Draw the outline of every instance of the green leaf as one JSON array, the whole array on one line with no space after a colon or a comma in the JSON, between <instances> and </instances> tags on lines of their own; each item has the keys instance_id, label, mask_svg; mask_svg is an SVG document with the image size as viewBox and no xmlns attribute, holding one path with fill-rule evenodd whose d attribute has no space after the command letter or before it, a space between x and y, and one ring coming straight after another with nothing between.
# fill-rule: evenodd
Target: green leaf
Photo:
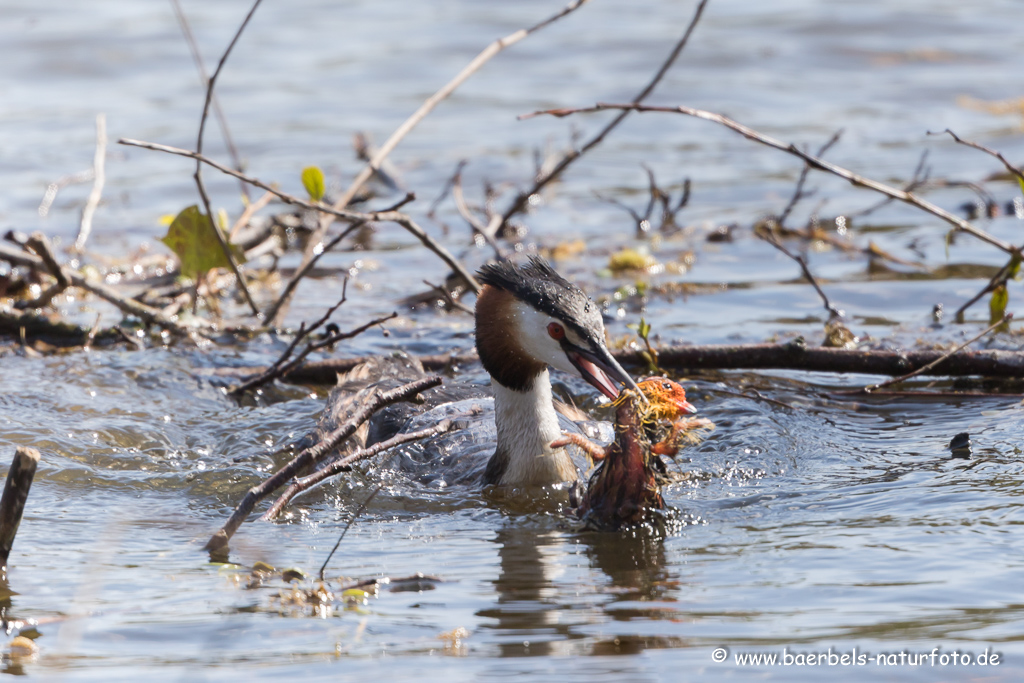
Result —
<instances>
[{"instance_id":1,"label":"green leaf","mask_svg":"<svg viewBox=\"0 0 1024 683\"><path fill-rule=\"evenodd\" d=\"M181 274L195 281L211 269L231 266L214 232L215 228L207 215L203 214L196 205L191 205L179 213L174 219L168 229L167 235L160 240L177 255L181 264ZM245 263L244 251L236 245L229 245L233 255L238 263Z\"/></svg>"},{"instance_id":2,"label":"green leaf","mask_svg":"<svg viewBox=\"0 0 1024 683\"><path fill-rule=\"evenodd\" d=\"M644 318L641 318L639 324L637 331L640 338L646 341L649 335L651 328L649 324Z\"/></svg>"},{"instance_id":3,"label":"green leaf","mask_svg":"<svg viewBox=\"0 0 1024 683\"><path fill-rule=\"evenodd\" d=\"M1024 192L1024 178L1017 177L1018 181L1022 191L1023 194Z\"/></svg>"},{"instance_id":4,"label":"green leaf","mask_svg":"<svg viewBox=\"0 0 1024 683\"><path fill-rule=\"evenodd\" d=\"M1008 304L1008 291L1005 284L1001 284L994 290L989 303L990 313L990 319L989 324L993 325L1001 320L1005 314L1006 308Z\"/></svg>"},{"instance_id":5,"label":"green leaf","mask_svg":"<svg viewBox=\"0 0 1024 683\"><path fill-rule=\"evenodd\" d=\"M303 185L313 202L319 202L323 197L325 193L325 181L323 172L319 167L313 166L309 166L304 169L301 176Z\"/></svg>"}]
</instances>

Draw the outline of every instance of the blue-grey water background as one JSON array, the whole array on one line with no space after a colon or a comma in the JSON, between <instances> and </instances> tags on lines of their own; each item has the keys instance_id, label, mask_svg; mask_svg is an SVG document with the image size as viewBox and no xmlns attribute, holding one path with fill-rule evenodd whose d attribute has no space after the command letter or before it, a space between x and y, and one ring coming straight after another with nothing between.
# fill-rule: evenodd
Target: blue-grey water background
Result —
<instances>
[{"instance_id":1,"label":"blue-grey water background","mask_svg":"<svg viewBox=\"0 0 1024 683\"><path fill-rule=\"evenodd\" d=\"M274 601L284 583L246 591L246 568L258 561L315 572L368 488L358 478L299 500L284 523L247 523L231 543L235 567L210 564L200 547L247 489L285 456L274 454L310 429L323 405L323 391L282 385L257 407L228 400L211 377L217 367L266 364L285 346L282 339L261 337L246 345L0 357L0 457L31 444L44 456L11 561L9 617L40 620L37 657L3 663L7 671L52 680L364 679L373 674L428 680L557 676L570 680L820 679L1019 680L1024 673L1021 531L1021 406L1018 398L849 400L823 394L878 378L790 373L711 373L689 382L691 398L718 428L672 467L700 475L666 494L685 524L664 540L581 533L557 514L509 510L469 490L429 491L407 482L379 497L348 533L329 574L358 578L426 573L444 580L423 591L383 590L366 604L317 618ZM926 151L933 178L979 182L1002 170L997 161L926 131L953 131L1024 160L1024 111L1019 103L1000 114L980 102L1020 100L1024 55L1020 4L1011 0L905 0L745 2L713 0L687 49L649 101L716 110L778 138L815 149L842 128L828 159L886 183L905 183ZM664 342L761 342L800 334L820 344L825 311L794 263L751 234L751 223L787 204L800 163L712 124L676 115L634 115L553 187L528 217L528 250L585 240L586 250L557 265L594 295L608 295L638 278L608 275L607 257L622 246L644 247L673 268L645 279L681 293L609 307L609 333L621 338L643 313ZM64 186L45 218L37 212L47 184L91 168L97 113L108 117L107 182L86 259L122 259L142 248L162 254L160 218L197 201L190 161L114 144L120 136L193 147L203 92L170 3L8 0L0 9L0 229L42 230L66 246L73 240L90 182ZM265 1L223 71L217 92L249 172L301 195L300 169L319 164L337 189L357 171L350 138L360 130L380 141L489 42L558 11L562 1ZM587 138L609 116L516 120L537 109L629 100L646 83L692 16L691 1L595 2L495 57L404 140L390 159L417 202L407 208L435 236L474 267L486 259L448 199L432 222L423 215L462 158L467 196L479 203L485 180L506 191L499 208L533 175L535 149L566 149L575 130ZM808 260L856 334L876 342L946 344L972 336L988 323L984 301L959 325L931 316L936 303L950 312L983 287L1004 256L969 236L946 243L947 225L908 207L889 206L853 223L850 240L929 265L930 273L812 244ZM398 309L389 337L373 330L336 351L340 355L465 350L473 346L470 316L401 309L397 300L445 277L444 265L395 226L380 226L373 250L331 254L324 265L352 275L348 301L335 319L345 328ZM999 667L739 667L733 654L798 652L999 652ZM652 242L633 240L632 220L608 198L641 208L647 199L644 163L674 192L690 177L693 197L679 216L682 233ZM210 69L248 9L247 2L182 2ZM879 198L822 175L811 175L815 195L798 206L792 222L864 209ZM340 282L330 277L304 282L288 322L311 319L339 297ZM238 184L207 171L214 204L238 215ZM1004 215L977 224L1005 240L1020 244L1024 222ZM64 301L64 311L86 323L119 316L91 302ZM925 189L926 197L951 210L974 198L969 188ZM973 436L973 459L952 459L945 445L962 430ZM1021 195L1013 182L985 184L1002 205ZM747 387L795 408L720 393ZM735 222L733 243L707 242L709 232ZM206 151L228 158L212 121ZM441 636L460 627L469 633L455 645ZM729 649L725 664L711 660L716 646ZM1011 311L1022 292L1010 283Z\"/></svg>"}]
</instances>

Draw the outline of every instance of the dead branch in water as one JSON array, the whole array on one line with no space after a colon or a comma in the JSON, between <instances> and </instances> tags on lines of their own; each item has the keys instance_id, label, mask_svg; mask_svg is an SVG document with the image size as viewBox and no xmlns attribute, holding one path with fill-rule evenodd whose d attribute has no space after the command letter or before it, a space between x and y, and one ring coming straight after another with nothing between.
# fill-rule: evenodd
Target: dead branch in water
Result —
<instances>
[{"instance_id":1,"label":"dead branch in water","mask_svg":"<svg viewBox=\"0 0 1024 683\"><path fill-rule=\"evenodd\" d=\"M944 358L941 368L932 367L922 373L934 376L973 376L1011 378L1024 378L1024 351L986 350L960 352L945 359L949 352L937 350L896 351L809 347L800 339L780 344L754 344L687 346L668 346L659 348L659 364L662 368L680 372L704 370L792 370L812 372L845 373L898 376ZM334 384L337 373L350 370L368 358L328 359L302 364L283 376L285 381L315 384ZM479 362L475 353L422 356L418 358L425 368L432 371ZM621 363L633 366L647 366L641 350L615 351L613 356ZM233 368L225 374L239 371Z\"/></svg>"},{"instance_id":2,"label":"dead branch in water","mask_svg":"<svg viewBox=\"0 0 1024 683\"><path fill-rule=\"evenodd\" d=\"M343 441L349 437L375 412L381 408L396 402L409 399L421 392L440 385L442 381L440 377L434 376L408 383L393 390L377 394L365 404L346 422L330 433L315 445L302 451L288 463L260 484L249 489L228 520L207 542L203 549L216 554L225 553L230 539L259 501L276 490L304 469L314 465L327 455Z\"/></svg>"},{"instance_id":3,"label":"dead branch in water","mask_svg":"<svg viewBox=\"0 0 1024 683\"><path fill-rule=\"evenodd\" d=\"M342 298L326 312L323 316L308 327L303 322L296 336L278 360L264 372L228 390L228 395L237 395L264 385L286 374L297 366L314 351L328 347L340 341L358 336L367 330L397 317L397 313L375 319L348 332L336 332L316 341L310 342L292 359L292 354L300 342L322 326L339 307L347 301L346 294L343 289ZM347 291L347 278L344 287Z\"/></svg>"},{"instance_id":4,"label":"dead branch in water","mask_svg":"<svg viewBox=\"0 0 1024 683\"><path fill-rule=\"evenodd\" d=\"M452 421L446 419L431 427L413 432L403 433L369 447L358 450L345 457L329 462L312 474L293 481L261 518L265 521L270 521L276 518L284 507L298 494L343 471L357 462L368 459L399 445L432 437L450 430L453 425Z\"/></svg>"},{"instance_id":5,"label":"dead branch in water","mask_svg":"<svg viewBox=\"0 0 1024 683\"><path fill-rule=\"evenodd\" d=\"M91 280L79 272L58 264L54 277L59 273L72 286L82 288L114 305L127 315L135 316L147 324L154 324L184 336L188 335L189 329L182 325L162 311L123 296L111 287ZM0 244L0 259L15 265L31 267L44 270L49 270L43 258L24 252L19 252Z\"/></svg>"},{"instance_id":6,"label":"dead branch in water","mask_svg":"<svg viewBox=\"0 0 1024 683\"><path fill-rule=\"evenodd\" d=\"M9 555L18 529L40 457L40 452L34 448L18 447L7 476L3 493L0 499L0 574L6 577Z\"/></svg>"}]
</instances>

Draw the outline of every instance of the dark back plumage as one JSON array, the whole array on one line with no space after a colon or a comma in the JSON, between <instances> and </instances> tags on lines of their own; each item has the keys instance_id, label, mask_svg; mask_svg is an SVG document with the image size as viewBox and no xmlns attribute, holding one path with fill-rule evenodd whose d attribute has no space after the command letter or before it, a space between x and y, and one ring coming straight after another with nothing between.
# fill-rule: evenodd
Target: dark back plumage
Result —
<instances>
[{"instance_id":1,"label":"dark back plumage","mask_svg":"<svg viewBox=\"0 0 1024 683\"><path fill-rule=\"evenodd\" d=\"M544 260L538 257L531 257L526 264L519 264L507 261L484 265L478 272L478 278L482 283L504 290L538 310L559 320L585 339L595 338L603 340L603 321L597 305L578 287L561 276Z\"/></svg>"}]
</instances>

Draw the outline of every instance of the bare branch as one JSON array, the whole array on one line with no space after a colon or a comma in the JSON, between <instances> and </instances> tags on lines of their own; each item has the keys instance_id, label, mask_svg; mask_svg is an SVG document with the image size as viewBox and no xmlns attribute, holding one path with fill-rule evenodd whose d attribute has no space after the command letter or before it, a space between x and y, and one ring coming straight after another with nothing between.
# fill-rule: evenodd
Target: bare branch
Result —
<instances>
[{"instance_id":1,"label":"bare branch","mask_svg":"<svg viewBox=\"0 0 1024 683\"><path fill-rule=\"evenodd\" d=\"M228 542L258 502L284 484L302 470L316 463L354 433L358 427L380 408L402 400L406 400L421 392L441 384L441 377L434 376L412 382L390 391L378 394L354 414L351 419L326 436L323 440L312 447L303 450L277 472L249 490L228 520L208 541L204 549L212 553L220 553L226 550Z\"/></svg>"},{"instance_id":2,"label":"bare branch","mask_svg":"<svg viewBox=\"0 0 1024 683\"><path fill-rule=\"evenodd\" d=\"M483 238L494 251L498 260L504 260L508 258L504 251L497 242L492 232L478 219L472 213L466 202L462 188L460 168L452 179L451 190L453 199L460 214L472 229L473 233Z\"/></svg>"},{"instance_id":3,"label":"bare branch","mask_svg":"<svg viewBox=\"0 0 1024 683\"><path fill-rule=\"evenodd\" d=\"M476 292L480 292L481 286L471 272L446 249L432 238L406 214L393 211L385 211L364 213L335 209L310 203L282 191L257 179L229 168L201 154L191 151L160 144L122 138L119 143L196 159L226 174L243 180L248 183L272 193L286 203L329 214L344 219L352 220L393 222L399 225L415 236L429 249L437 255ZM265 314L268 319L273 320L286 302L276 302L274 307Z\"/></svg>"},{"instance_id":4,"label":"bare branch","mask_svg":"<svg viewBox=\"0 0 1024 683\"><path fill-rule=\"evenodd\" d=\"M507 224L511 217L524 210L528 205L530 198L541 190L561 174L569 165L603 140L628 115L629 111L624 110L578 150L574 150L568 153L546 174L536 179L533 185L528 191L519 193L516 198L501 217L498 227ZM652 79L634 99L633 104L638 105L651 93L667 72L685 47L703 12L708 0L701 0L698 5L690 22L683 34Z\"/></svg>"},{"instance_id":5,"label":"bare branch","mask_svg":"<svg viewBox=\"0 0 1024 683\"><path fill-rule=\"evenodd\" d=\"M193 33L189 22L178 0L171 0L172 6L189 48L199 74L201 82L204 88L209 87L209 79L198 44ZM229 129L226 118L215 94L211 98L212 106L220 128L225 145L238 171L242 171L243 167L240 156ZM247 199L249 198L248 187L244 182L240 182L241 193Z\"/></svg>"},{"instance_id":6,"label":"bare branch","mask_svg":"<svg viewBox=\"0 0 1024 683\"><path fill-rule=\"evenodd\" d=\"M811 167L805 163L801 171L793 194L787 205L776 220L779 226L784 226L786 220L791 212L798 202L804 198L808 197L812 193L803 193L803 187ZM839 140L843 130L838 130L818 151L816 156L820 157Z\"/></svg>"},{"instance_id":7,"label":"bare branch","mask_svg":"<svg viewBox=\"0 0 1024 683\"><path fill-rule=\"evenodd\" d=\"M757 235L797 263L800 267L805 277L810 283L816 291L823 302L825 308L829 311L832 316L839 318L844 317L844 312L832 304L824 292L811 272L805 260L802 256L793 254L779 241L773 233L766 231L757 231Z\"/></svg>"},{"instance_id":8,"label":"bare branch","mask_svg":"<svg viewBox=\"0 0 1024 683\"><path fill-rule=\"evenodd\" d=\"M506 48L567 15L586 4L590 0L573 0L558 13L530 27L519 30L493 42L482 51L451 80L429 98L408 118L400 125L376 152L365 167L359 173L348 188L335 203L334 208L339 209L345 208L361 187L372 175L403 138L441 102L449 96L488 61Z\"/></svg>"},{"instance_id":9,"label":"bare branch","mask_svg":"<svg viewBox=\"0 0 1024 683\"><path fill-rule=\"evenodd\" d=\"M276 518L284 507L298 494L343 471L357 462L371 458L387 450L403 444L428 438L449 431L453 426L453 421L446 419L431 427L414 432L402 433L366 448L357 450L346 457L331 461L312 474L302 478L294 480L269 509L260 517L264 521L270 521Z\"/></svg>"},{"instance_id":10,"label":"bare branch","mask_svg":"<svg viewBox=\"0 0 1024 683\"><path fill-rule=\"evenodd\" d=\"M962 139L950 129L946 128L943 132L948 133L957 143L968 146L986 153L996 158L1002 163L1009 173L1016 177L1024 188L1024 172L1018 167L1012 164L999 152L978 143ZM935 135L942 134L928 131L928 135Z\"/></svg>"},{"instance_id":11,"label":"bare branch","mask_svg":"<svg viewBox=\"0 0 1024 683\"><path fill-rule=\"evenodd\" d=\"M560 117L580 113L588 113L609 110L626 110L644 112L678 113L717 123L737 132L746 138L801 158L814 169L830 173L846 180L854 186L866 188L916 207L953 225L957 230L965 232L1007 253L1021 255L1021 249L982 231L967 221L907 191L897 189L830 163L799 149L796 145L783 143L720 114L685 106L659 106L639 105L634 103L624 104L600 103L592 107L580 108L565 108L535 112L531 115L547 114Z\"/></svg>"},{"instance_id":12,"label":"bare branch","mask_svg":"<svg viewBox=\"0 0 1024 683\"><path fill-rule=\"evenodd\" d=\"M407 134L436 107L488 61L503 50L585 5L590 0L573 0L566 7L554 15L528 28L521 29L490 44L451 80L431 96L408 118L389 137L357 175L345 192L340 196L333 206L335 210L345 209L366 181L379 169L384 160ZM322 240L331 221L328 215L324 215L310 241L311 246ZM308 261L313 255L312 249L308 246L302 261ZM469 278L470 285L476 291L475 281ZM275 318L280 316L280 308L275 313Z\"/></svg>"},{"instance_id":13,"label":"bare branch","mask_svg":"<svg viewBox=\"0 0 1024 683\"><path fill-rule=\"evenodd\" d=\"M254 316L259 316L260 312L253 299L244 276L224 235L217 224L205 186L202 179L202 162L197 157L194 178L213 231L235 277ZM216 81L228 57L262 0L256 0L226 49L212 75L208 81L205 100L200 122L196 145L196 154L201 156L203 149L203 140L206 122L208 117Z\"/></svg>"}]
</instances>

